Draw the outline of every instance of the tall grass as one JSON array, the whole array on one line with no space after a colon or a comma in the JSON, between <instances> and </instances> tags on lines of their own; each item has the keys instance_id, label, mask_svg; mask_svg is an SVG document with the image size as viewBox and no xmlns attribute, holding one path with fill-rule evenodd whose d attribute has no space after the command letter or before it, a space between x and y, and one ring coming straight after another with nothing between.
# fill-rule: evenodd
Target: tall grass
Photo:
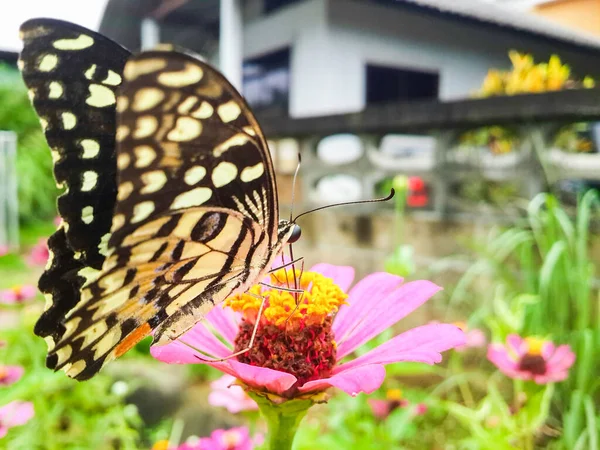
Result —
<instances>
[{"instance_id":1,"label":"tall grass","mask_svg":"<svg viewBox=\"0 0 600 450\"><path fill-rule=\"evenodd\" d=\"M496 339L502 339L509 333L518 333L524 336L535 335L571 345L578 358L567 381L557 385L553 401L553 422L548 425L561 431L561 440L554 444L556 448L573 449L599 449L600 420L598 408L600 397L600 324L599 291L595 277L596 263L590 253L593 237L590 231L600 213L600 200L596 191L588 191L579 200L574 218L551 194L539 194L528 204L526 221L502 232L491 235L484 244L476 247L477 260L467 271L458 284L451 299L453 305L468 298L474 299L490 298L476 314L487 323Z\"/></svg>"}]
</instances>

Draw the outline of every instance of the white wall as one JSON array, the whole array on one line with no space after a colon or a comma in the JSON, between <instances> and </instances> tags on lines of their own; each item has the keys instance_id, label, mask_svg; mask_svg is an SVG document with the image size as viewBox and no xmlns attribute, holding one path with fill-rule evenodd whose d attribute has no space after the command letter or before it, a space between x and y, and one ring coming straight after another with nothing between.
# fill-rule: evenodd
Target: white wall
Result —
<instances>
[{"instance_id":1,"label":"white wall","mask_svg":"<svg viewBox=\"0 0 600 450\"><path fill-rule=\"evenodd\" d=\"M598 74L600 70L600 50L595 58L571 48L557 48L553 45L505 30L435 17L413 11L356 0L306 0L257 19L245 25L245 57L252 57L291 45L291 75L290 114L294 117L361 111L365 105L365 66L369 63L394 67L436 72L440 75L439 99L450 100L467 97L479 87L489 67L508 68L510 64L507 53L510 48L531 52L541 60L556 52L580 74Z\"/></svg>"},{"instance_id":2,"label":"white wall","mask_svg":"<svg viewBox=\"0 0 600 450\"><path fill-rule=\"evenodd\" d=\"M328 80L332 78L330 71L331 65L329 60L331 40L328 36L327 23L327 0L307 0L283 8L269 15L260 17L245 24L244 35L244 58L250 58L275 51L287 47L291 48L290 75L290 112L291 116L306 115L317 115L323 112L336 110L338 98L327 88ZM337 110L343 112L343 108Z\"/></svg>"}]
</instances>

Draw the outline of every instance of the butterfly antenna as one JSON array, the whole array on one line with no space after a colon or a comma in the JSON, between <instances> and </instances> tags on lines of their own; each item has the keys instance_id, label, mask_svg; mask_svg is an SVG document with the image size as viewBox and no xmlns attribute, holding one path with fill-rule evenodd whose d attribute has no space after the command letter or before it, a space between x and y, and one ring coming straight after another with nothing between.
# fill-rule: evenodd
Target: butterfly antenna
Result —
<instances>
[{"instance_id":1,"label":"butterfly antenna","mask_svg":"<svg viewBox=\"0 0 600 450\"><path fill-rule=\"evenodd\" d=\"M389 200L393 198L395 194L395 190L392 188L390 193L388 196L381 198L365 200L346 202L339 203L322 206L302 213L295 217L291 222L296 222L298 218L303 216L320 210L327 209L333 207L358 204L373 203L384 202Z\"/></svg>"},{"instance_id":2,"label":"butterfly antenna","mask_svg":"<svg viewBox=\"0 0 600 450\"><path fill-rule=\"evenodd\" d=\"M294 175L292 185L291 203L290 216L290 222L292 222L293 212L295 200L295 196L297 176L298 175L301 163L301 155L299 151L298 153L298 162Z\"/></svg>"}]
</instances>

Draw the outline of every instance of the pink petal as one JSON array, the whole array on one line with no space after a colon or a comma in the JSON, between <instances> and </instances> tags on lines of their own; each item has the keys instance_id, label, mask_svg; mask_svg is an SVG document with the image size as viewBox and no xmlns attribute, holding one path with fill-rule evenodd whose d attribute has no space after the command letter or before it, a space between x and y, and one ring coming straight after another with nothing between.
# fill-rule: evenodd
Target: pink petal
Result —
<instances>
[{"instance_id":1,"label":"pink petal","mask_svg":"<svg viewBox=\"0 0 600 450\"><path fill-rule=\"evenodd\" d=\"M20 289L20 294L23 300L24 299L29 299L35 297L37 293L37 289L35 286L31 285L22 285Z\"/></svg>"},{"instance_id":2,"label":"pink petal","mask_svg":"<svg viewBox=\"0 0 600 450\"><path fill-rule=\"evenodd\" d=\"M426 414L428 410L428 406L424 403L419 403L415 406L414 411L414 415L416 416L420 416Z\"/></svg>"},{"instance_id":3,"label":"pink petal","mask_svg":"<svg viewBox=\"0 0 600 450\"><path fill-rule=\"evenodd\" d=\"M22 376L24 372L24 368L21 366L7 366L1 367L0 365L0 372L3 368L4 372L0 377L0 386L5 385L3 386L9 385L19 380Z\"/></svg>"},{"instance_id":4,"label":"pink petal","mask_svg":"<svg viewBox=\"0 0 600 450\"><path fill-rule=\"evenodd\" d=\"M0 302L7 304L10 304L15 303L18 301L18 297L16 293L11 289L7 289L0 292Z\"/></svg>"},{"instance_id":5,"label":"pink petal","mask_svg":"<svg viewBox=\"0 0 600 450\"><path fill-rule=\"evenodd\" d=\"M182 336L177 340L161 346L152 346L150 350L152 356L161 361L172 364L182 364L199 363L203 362L196 356L207 359L211 357L224 358L230 355L233 352L221 342L207 329L203 323L198 323L189 331ZM190 345L207 354L205 355L200 354L180 341L183 341Z\"/></svg>"},{"instance_id":6,"label":"pink petal","mask_svg":"<svg viewBox=\"0 0 600 450\"><path fill-rule=\"evenodd\" d=\"M241 386L234 385L229 388L234 392L230 394L225 391L214 391L209 393L208 398L208 402L211 406L222 407L226 408L230 413L234 414L248 410L256 410L258 407L256 403L250 398L242 398L242 393L245 397L246 395ZM241 391L239 394L234 391Z\"/></svg>"},{"instance_id":7,"label":"pink petal","mask_svg":"<svg viewBox=\"0 0 600 450\"><path fill-rule=\"evenodd\" d=\"M326 277L333 279L334 283L338 285L344 292L347 292L355 276L355 271L353 267L349 266L337 266L324 263L319 263L310 268L310 271L320 273Z\"/></svg>"},{"instance_id":8,"label":"pink petal","mask_svg":"<svg viewBox=\"0 0 600 450\"><path fill-rule=\"evenodd\" d=\"M571 366L575 359L575 354L571 350L570 345L561 345L557 347L554 353L547 361L547 365L560 365L564 364L563 361L567 364L567 368Z\"/></svg>"},{"instance_id":9,"label":"pink petal","mask_svg":"<svg viewBox=\"0 0 600 450\"><path fill-rule=\"evenodd\" d=\"M2 425L8 427L8 428L25 424L27 422L34 416L34 410L33 403L21 401L13 401L0 408L0 421Z\"/></svg>"},{"instance_id":10,"label":"pink petal","mask_svg":"<svg viewBox=\"0 0 600 450\"><path fill-rule=\"evenodd\" d=\"M254 366L230 359L226 362L232 370L231 374L245 383L251 386L265 389L276 394L282 394L290 388L297 382L297 378L293 375L283 372L267 368Z\"/></svg>"},{"instance_id":11,"label":"pink petal","mask_svg":"<svg viewBox=\"0 0 600 450\"><path fill-rule=\"evenodd\" d=\"M536 384L545 384L553 382L559 382L565 380L568 376L568 371L563 371L559 372L549 372L543 375L535 375L533 378Z\"/></svg>"},{"instance_id":12,"label":"pink petal","mask_svg":"<svg viewBox=\"0 0 600 450\"><path fill-rule=\"evenodd\" d=\"M249 435L249 430L245 427L238 427L227 430L218 429L212 432L210 438L217 445L213 448L216 450L252 450L253 445ZM208 450L214 447L206 447L201 445L199 448Z\"/></svg>"},{"instance_id":13,"label":"pink petal","mask_svg":"<svg viewBox=\"0 0 600 450\"><path fill-rule=\"evenodd\" d=\"M330 386L336 387L342 390L351 396L355 396L362 392L369 394L378 389L384 381L386 373L385 369L382 365L376 364L366 364L353 368L349 368L346 370L339 371L331 377L319 380L311 381L304 384L299 390L301 392L307 392L324 389Z\"/></svg>"},{"instance_id":14,"label":"pink petal","mask_svg":"<svg viewBox=\"0 0 600 450\"><path fill-rule=\"evenodd\" d=\"M291 263L292 259L286 254L282 252L282 253L277 256L273 262L271 266L271 270L273 271L278 270L287 264ZM297 263L294 265L298 268L299 268L299 264ZM285 266L286 269L292 267L290 266Z\"/></svg>"},{"instance_id":15,"label":"pink petal","mask_svg":"<svg viewBox=\"0 0 600 450\"><path fill-rule=\"evenodd\" d=\"M217 305L207 314L206 318L215 328L222 337L226 339L232 346L238 331L239 317L231 308L227 308L222 305Z\"/></svg>"},{"instance_id":16,"label":"pink petal","mask_svg":"<svg viewBox=\"0 0 600 450\"><path fill-rule=\"evenodd\" d=\"M376 302L366 313L360 322L341 341L335 337L338 344L337 356L339 360L361 345L373 338L405 317L427 301L433 295L442 288L428 281L414 281L401 286L381 299L374 298Z\"/></svg>"},{"instance_id":17,"label":"pink petal","mask_svg":"<svg viewBox=\"0 0 600 450\"><path fill-rule=\"evenodd\" d=\"M235 377L226 374L210 384L212 390L209 394L208 399L209 404L213 406L221 406L227 408L228 411L234 414L246 410L256 410L258 407L256 403L245 392L241 386L233 384L236 380Z\"/></svg>"},{"instance_id":18,"label":"pink petal","mask_svg":"<svg viewBox=\"0 0 600 450\"><path fill-rule=\"evenodd\" d=\"M548 360L554 352L555 350L555 346L552 342L548 341L546 341L542 346L541 353L542 357L546 360Z\"/></svg>"},{"instance_id":19,"label":"pink petal","mask_svg":"<svg viewBox=\"0 0 600 450\"><path fill-rule=\"evenodd\" d=\"M565 371L569 369L574 363L577 356L573 353L568 345L559 346L555 353L547 362L547 372L561 371Z\"/></svg>"},{"instance_id":20,"label":"pink petal","mask_svg":"<svg viewBox=\"0 0 600 450\"><path fill-rule=\"evenodd\" d=\"M503 372L512 371L512 372L517 371L518 366L516 361L515 361L510 357L506 347L504 345L497 343L493 343L488 346L487 358L491 362L498 368Z\"/></svg>"},{"instance_id":21,"label":"pink petal","mask_svg":"<svg viewBox=\"0 0 600 450\"><path fill-rule=\"evenodd\" d=\"M334 373L339 373L354 367L371 364L384 364L405 361L424 362L430 364L441 362L442 357L440 353L457 346L464 344L466 339L463 331L454 325L444 324L429 324L412 329L401 334L380 345L362 356L339 366L334 369Z\"/></svg>"},{"instance_id":22,"label":"pink petal","mask_svg":"<svg viewBox=\"0 0 600 450\"><path fill-rule=\"evenodd\" d=\"M513 353L509 353L509 356L513 356L517 359L527 353L528 347L525 341L519 336L515 334L512 334L507 336L506 340L507 346Z\"/></svg>"},{"instance_id":23,"label":"pink petal","mask_svg":"<svg viewBox=\"0 0 600 450\"><path fill-rule=\"evenodd\" d=\"M390 402L386 400L368 398L370 399L367 400L375 417L380 420L385 419L389 415L390 411Z\"/></svg>"},{"instance_id":24,"label":"pink petal","mask_svg":"<svg viewBox=\"0 0 600 450\"><path fill-rule=\"evenodd\" d=\"M368 275L357 283L349 292L348 305L341 307L336 316L332 328L334 333L338 340L342 340L346 338L346 334L352 331L355 327L361 323L364 317L373 306L382 298L402 283L402 278L388 273L380 272Z\"/></svg>"},{"instance_id":25,"label":"pink petal","mask_svg":"<svg viewBox=\"0 0 600 450\"><path fill-rule=\"evenodd\" d=\"M474 348L482 347L486 345L487 341L485 333L481 330L476 328L469 331L467 337L467 346Z\"/></svg>"}]
</instances>

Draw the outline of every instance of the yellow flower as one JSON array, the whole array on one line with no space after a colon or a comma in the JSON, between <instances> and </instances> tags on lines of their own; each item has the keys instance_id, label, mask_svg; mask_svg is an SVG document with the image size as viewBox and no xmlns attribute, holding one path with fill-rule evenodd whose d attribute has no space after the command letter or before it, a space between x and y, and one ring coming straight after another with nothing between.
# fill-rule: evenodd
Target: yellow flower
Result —
<instances>
[{"instance_id":1,"label":"yellow flower","mask_svg":"<svg viewBox=\"0 0 600 450\"><path fill-rule=\"evenodd\" d=\"M533 57L528 54L523 54L518 52L514 50L509 50L509 57L512 63L515 70L517 71L521 71L529 69L533 66Z\"/></svg>"},{"instance_id":2,"label":"yellow flower","mask_svg":"<svg viewBox=\"0 0 600 450\"><path fill-rule=\"evenodd\" d=\"M499 95L503 93L503 77L500 71L494 69L490 69L483 82L482 90L481 92L483 96Z\"/></svg>"},{"instance_id":3,"label":"yellow flower","mask_svg":"<svg viewBox=\"0 0 600 450\"><path fill-rule=\"evenodd\" d=\"M595 83L594 79L588 76L586 76L583 80L583 82L582 83L584 88L593 88L595 87Z\"/></svg>"}]
</instances>

